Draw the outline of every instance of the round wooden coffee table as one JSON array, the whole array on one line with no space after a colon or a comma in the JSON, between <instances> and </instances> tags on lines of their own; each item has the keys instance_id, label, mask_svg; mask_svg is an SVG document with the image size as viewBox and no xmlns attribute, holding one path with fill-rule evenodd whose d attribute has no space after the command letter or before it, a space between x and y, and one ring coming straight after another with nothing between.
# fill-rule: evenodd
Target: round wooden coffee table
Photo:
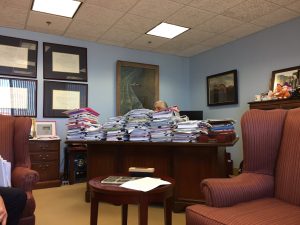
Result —
<instances>
[{"instance_id":1,"label":"round wooden coffee table","mask_svg":"<svg viewBox=\"0 0 300 225\"><path fill-rule=\"evenodd\" d=\"M166 177L161 178L172 183L168 185L163 185L156 188L150 191L146 192L139 191L127 189L119 186L118 185L104 184L101 183L102 180L108 177L107 176L93 178L89 181L89 185L91 193L91 206L90 221L90 225L97 225L98 215L98 206L101 201L118 205L122 205L122 225L127 225L127 220L128 204L135 204L139 205L139 225L148 225L148 204L153 203L164 202L164 207L165 225L172 225L172 210L173 190L175 182L172 178Z\"/></svg>"}]
</instances>

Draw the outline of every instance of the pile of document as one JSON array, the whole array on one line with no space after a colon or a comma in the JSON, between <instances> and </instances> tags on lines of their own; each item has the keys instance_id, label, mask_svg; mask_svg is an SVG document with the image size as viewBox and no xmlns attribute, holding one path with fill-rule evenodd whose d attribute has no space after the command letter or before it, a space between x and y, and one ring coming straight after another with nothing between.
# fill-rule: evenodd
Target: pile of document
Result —
<instances>
[{"instance_id":1,"label":"pile of document","mask_svg":"<svg viewBox=\"0 0 300 225\"><path fill-rule=\"evenodd\" d=\"M4 160L0 155L0 187L10 187L11 185L11 163L6 160Z\"/></svg>"},{"instance_id":2,"label":"pile of document","mask_svg":"<svg viewBox=\"0 0 300 225\"><path fill-rule=\"evenodd\" d=\"M106 135L98 121L98 119L99 113L88 107L84 108L81 108L67 111L63 112L69 116L68 120L67 129L67 135L66 139L69 140L101 140L105 139L105 135Z\"/></svg>"},{"instance_id":3,"label":"pile of document","mask_svg":"<svg viewBox=\"0 0 300 225\"><path fill-rule=\"evenodd\" d=\"M198 137L199 137L201 132L205 132L206 131L203 127L203 121L199 120L188 120L190 121L180 122L177 124L177 128L174 129L172 141L175 142L196 142Z\"/></svg>"},{"instance_id":4,"label":"pile of document","mask_svg":"<svg viewBox=\"0 0 300 225\"><path fill-rule=\"evenodd\" d=\"M134 109L129 112L125 115L126 121L125 128L128 132L129 136L129 141L149 141L150 139L149 126L152 116L153 111L148 109Z\"/></svg>"},{"instance_id":5,"label":"pile of document","mask_svg":"<svg viewBox=\"0 0 300 225\"><path fill-rule=\"evenodd\" d=\"M108 119L108 121L103 124L103 129L106 133L106 140L109 141L124 141L128 140L128 137L127 132L124 127L126 122L125 117L123 116L118 116L116 117L112 117Z\"/></svg>"}]
</instances>

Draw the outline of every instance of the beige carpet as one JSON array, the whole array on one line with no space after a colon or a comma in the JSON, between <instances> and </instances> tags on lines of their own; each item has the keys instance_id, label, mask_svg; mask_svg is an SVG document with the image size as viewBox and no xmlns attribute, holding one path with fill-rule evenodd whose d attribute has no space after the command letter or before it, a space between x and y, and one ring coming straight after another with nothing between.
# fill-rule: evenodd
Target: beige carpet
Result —
<instances>
[{"instance_id":1,"label":"beige carpet","mask_svg":"<svg viewBox=\"0 0 300 225\"><path fill-rule=\"evenodd\" d=\"M84 201L85 187L86 183L79 183L81 184L67 185L55 188L33 190L33 194L35 198L37 207L35 212L36 218L36 225L89 225L90 208L90 204ZM100 203L99 208L98 225L121 225L121 207L112 205L105 203ZM151 206L148 211L149 225L164 225L163 208L159 206ZM138 208L134 205L130 205L128 211L128 225L138 225L138 219L137 214ZM173 213L172 220L173 218L173 225L185 225L185 213Z\"/></svg>"}]
</instances>

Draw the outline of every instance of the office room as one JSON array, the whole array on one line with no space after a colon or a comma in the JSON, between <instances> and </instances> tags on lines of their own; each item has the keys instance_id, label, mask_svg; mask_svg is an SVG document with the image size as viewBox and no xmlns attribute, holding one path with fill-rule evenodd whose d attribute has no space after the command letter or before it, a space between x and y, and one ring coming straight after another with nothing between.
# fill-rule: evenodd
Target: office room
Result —
<instances>
[{"instance_id":1,"label":"office room","mask_svg":"<svg viewBox=\"0 0 300 225\"><path fill-rule=\"evenodd\" d=\"M0 193L8 210L0 219L1 223L8 216L8 224L30 225L65 224L112 224L157 224L300 224L300 194L296 187L300 182L298 161L300 157L298 137L300 97L299 71L300 67L300 0L294 0L109 0L52 0L0 0L0 115L1 161L9 162L11 167L9 182L0 182L10 190L17 188L26 193L26 200L14 222L5 195ZM109 176L129 176L135 169L154 180L169 182L147 192L108 185L112 190L100 182ZM146 128L140 122L130 127L128 122L142 114L147 116ZM166 114L171 116L167 123L172 127L168 131L157 123ZM154 111L154 103L160 99L167 104L164 110ZM176 34L155 34L156 29L170 31L175 27L181 30ZM51 3L46 9L60 8L58 12L46 12L44 8L37 8L42 3ZM146 130L153 125L164 130L154 134ZM88 133L96 130L104 132L93 137L89 139ZM109 140L108 129L119 137ZM72 135L78 127L81 133L72 139ZM185 130L191 126L196 126L197 132ZM144 134L143 138L136 137L135 128L138 134ZM182 113L199 116L189 118ZM142 203L141 196L149 200ZM83 127L77 124L88 121ZM123 193L123 198L118 198L118 193ZM184 139L192 133L190 140ZM114 128L121 125L120 131Z\"/></svg>"}]
</instances>

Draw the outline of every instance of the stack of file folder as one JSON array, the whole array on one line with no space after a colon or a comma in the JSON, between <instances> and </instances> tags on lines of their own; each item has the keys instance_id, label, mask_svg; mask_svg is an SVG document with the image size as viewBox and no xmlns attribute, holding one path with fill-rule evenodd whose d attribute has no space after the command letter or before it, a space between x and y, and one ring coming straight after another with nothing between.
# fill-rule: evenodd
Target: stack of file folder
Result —
<instances>
[{"instance_id":1,"label":"stack of file folder","mask_svg":"<svg viewBox=\"0 0 300 225\"><path fill-rule=\"evenodd\" d=\"M128 140L128 136L127 132L124 127L126 122L125 117L123 116L119 116L115 117L110 117L107 122L106 121L103 125L103 129L105 130L106 134L106 140L109 141L126 141Z\"/></svg>"},{"instance_id":2,"label":"stack of file folder","mask_svg":"<svg viewBox=\"0 0 300 225\"><path fill-rule=\"evenodd\" d=\"M99 124L98 119L99 113L88 107L84 108L83 108L66 111L64 113L68 115L67 134L66 140L101 140L105 139L105 132L103 132L102 126Z\"/></svg>"}]
</instances>

